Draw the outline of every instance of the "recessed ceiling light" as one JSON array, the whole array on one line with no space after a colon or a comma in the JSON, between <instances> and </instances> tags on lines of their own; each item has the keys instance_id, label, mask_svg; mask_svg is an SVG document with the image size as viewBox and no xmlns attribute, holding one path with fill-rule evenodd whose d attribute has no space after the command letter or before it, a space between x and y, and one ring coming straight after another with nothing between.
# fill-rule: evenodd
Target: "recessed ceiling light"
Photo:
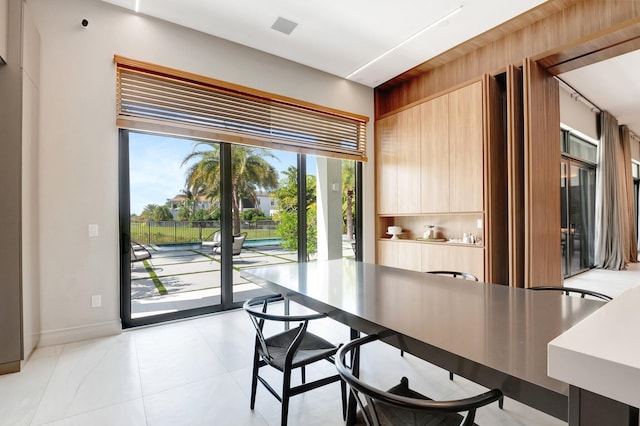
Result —
<instances>
[{"instance_id":1,"label":"recessed ceiling light","mask_svg":"<svg viewBox=\"0 0 640 426\"><path fill-rule=\"evenodd\" d=\"M290 35L293 30L297 27L297 23L281 17L278 17L274 23L271 28L287 35Z\"/></svg>"}]
</instances>

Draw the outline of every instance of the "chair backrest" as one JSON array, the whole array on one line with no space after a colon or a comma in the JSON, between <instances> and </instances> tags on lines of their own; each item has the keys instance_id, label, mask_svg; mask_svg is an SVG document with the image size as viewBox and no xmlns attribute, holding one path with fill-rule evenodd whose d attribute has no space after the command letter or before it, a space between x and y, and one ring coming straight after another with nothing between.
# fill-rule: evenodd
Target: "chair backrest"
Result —
<instances>
[{"instance_id":1,"label":"chair backrest","mask_svg":"<svg viewBox=\"0 0 640 426\"><path fill-rule=\"evenodd\" d=\"M232 255L238 255L240 254L247 236L246 231L241 233L233 236L232 251ZM214 245L213 250L213 254L221 255L222 251L222 245L220 244L218 245ZM221 235L220 238L220 243L221 241Z\"/></svg>"},{"instance_id":2,"label":"chair backrest","mask_svg":"<svg viewBox=\"0 0 640 426\"><path fill-rule=\"evenodd\" d=\"M453 271L427 271L427 273L439 275L448 276L455 278L460 278L468 280L477 281L479 281L477 277L470 273L465 272Z\"/></svg>"},{"instance_id":3,"label":"chair backrest","mask_svg":"<svg viewBox=\"0 0 640 426\"><path fill-rule=\"evenodd\" d=\"M239 236L234 236L232 252L233 252L233 255L239 255L241 252L244 243L246 239L246 233L244 233Z\"/></svg>"},{"instance_id":4,"label":"chair backrest","mask_svg":"<svg viewBox=\"0 0 640 426\"><path fill-rule=\"evenodd\" d=\"M378 340L378 335L370 335L353 340L340 347L336 355L335 364L339 374L350 386L352 392L360 407L368 425L379 425L382 416L388 417L389 411L386 411L384 405L389 406L404 414L400 414L402 424L423 424L425 414L440 415L453 415L466 412L466 416L462 420L462 425L472 425L475 418L476 409L501 399L503 395L501 391L496 389L464 399L445 401L434 401L408 388L408 380L403 376L400 385L393 388L389 391L383 391L378 389L355 376L345 362L348 354L355 350L360 350L363 345Z\"/></svg>"},{"instance_id":5,"label":"chair backrest","mask_svg":"<svg viewBox=\"0 0 640 426\"><path fill-rule=\"evenodd\" d=\"M145 247L141 244L136 241L130 239L130 261L133 262L140 261L148 259L151 259L152 256L150 251Z\"/></svg>"},{"instance_id":6,"label":"chair backrest","mask_svg":"<svg viewBox=\"0 0 640 426\"><path fill-rule=\"evenodd\" d=\"M575 294L579 294L581 298L585 298L586 295L592 297L609 302L613 299L608 295L590 290L583 289L571 287L557 286L536 286L534 287L530 287L531 290L542 291L552 291L561 292L566 295Z\"/></svg>"}]
</instances>

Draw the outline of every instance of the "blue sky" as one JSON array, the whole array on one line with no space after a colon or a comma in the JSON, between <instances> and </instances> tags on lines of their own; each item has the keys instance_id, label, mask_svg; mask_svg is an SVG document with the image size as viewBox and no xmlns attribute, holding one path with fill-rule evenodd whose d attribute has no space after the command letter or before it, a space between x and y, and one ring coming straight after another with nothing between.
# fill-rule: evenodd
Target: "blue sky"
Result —
<instances>
[{"instance_id":1,"label":"blue sky","mask_svg":"<svg viewBox=\"0 0 640 426\"><path fill-rule=\"evenodd\" d=\"M132 214L140 214L145 206L149 204L164 205L167 200L179 194L184 187L186 172L190 164L181 165L183 159L192 152L195 144L192 140L130 132L129 148L130 176L130 201ZM267 159L279 172L286 170L288 166L296 164L296 154L291 152L275 151L276 157ZM315 161L309 161L307 166L309 174L315 174ZM308 161L315 158L308 156Z\"/></svg>"}]
</instances>

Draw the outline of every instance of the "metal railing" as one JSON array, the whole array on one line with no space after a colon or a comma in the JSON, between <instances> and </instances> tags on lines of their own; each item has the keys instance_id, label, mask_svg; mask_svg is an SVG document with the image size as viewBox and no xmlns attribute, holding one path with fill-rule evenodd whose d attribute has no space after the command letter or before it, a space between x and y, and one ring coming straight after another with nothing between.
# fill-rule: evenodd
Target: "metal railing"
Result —
<instances>
[{"instance_id":1,"label":"metal railing","mask_svg":"<svg viewBox=\"0 0 640 426\"><path fill-rule=\"evenodd\" d=\"M147 222L131 222L130 227L131 239L143 244L159 244L196 243L212 239L214 233L220 229L220 221L149 221ZM247 232L247 239L277 238L276 230L277 222L270 220L256 220L254 221L241 221L241 232Z\"/></svg>"}]
</instances>

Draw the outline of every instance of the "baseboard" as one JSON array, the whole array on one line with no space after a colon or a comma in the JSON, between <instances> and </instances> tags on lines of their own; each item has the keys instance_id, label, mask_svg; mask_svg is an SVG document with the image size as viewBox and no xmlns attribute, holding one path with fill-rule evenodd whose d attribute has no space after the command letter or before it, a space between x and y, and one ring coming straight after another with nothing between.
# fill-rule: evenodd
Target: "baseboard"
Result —
<instances>
[{"instance_id":1,"label":"baseboard","mask_svg":"<svg viewBox=\"0 0 640 426\"><path fill-rule=\"evenodd\" d=\"M96 338L117 335L122 332L121 320L112 321L76 327L72 327L63 329L44 331L41 332L38 347L42 347L51 346L69 343Z\"/></svg>"}]
</instances>

